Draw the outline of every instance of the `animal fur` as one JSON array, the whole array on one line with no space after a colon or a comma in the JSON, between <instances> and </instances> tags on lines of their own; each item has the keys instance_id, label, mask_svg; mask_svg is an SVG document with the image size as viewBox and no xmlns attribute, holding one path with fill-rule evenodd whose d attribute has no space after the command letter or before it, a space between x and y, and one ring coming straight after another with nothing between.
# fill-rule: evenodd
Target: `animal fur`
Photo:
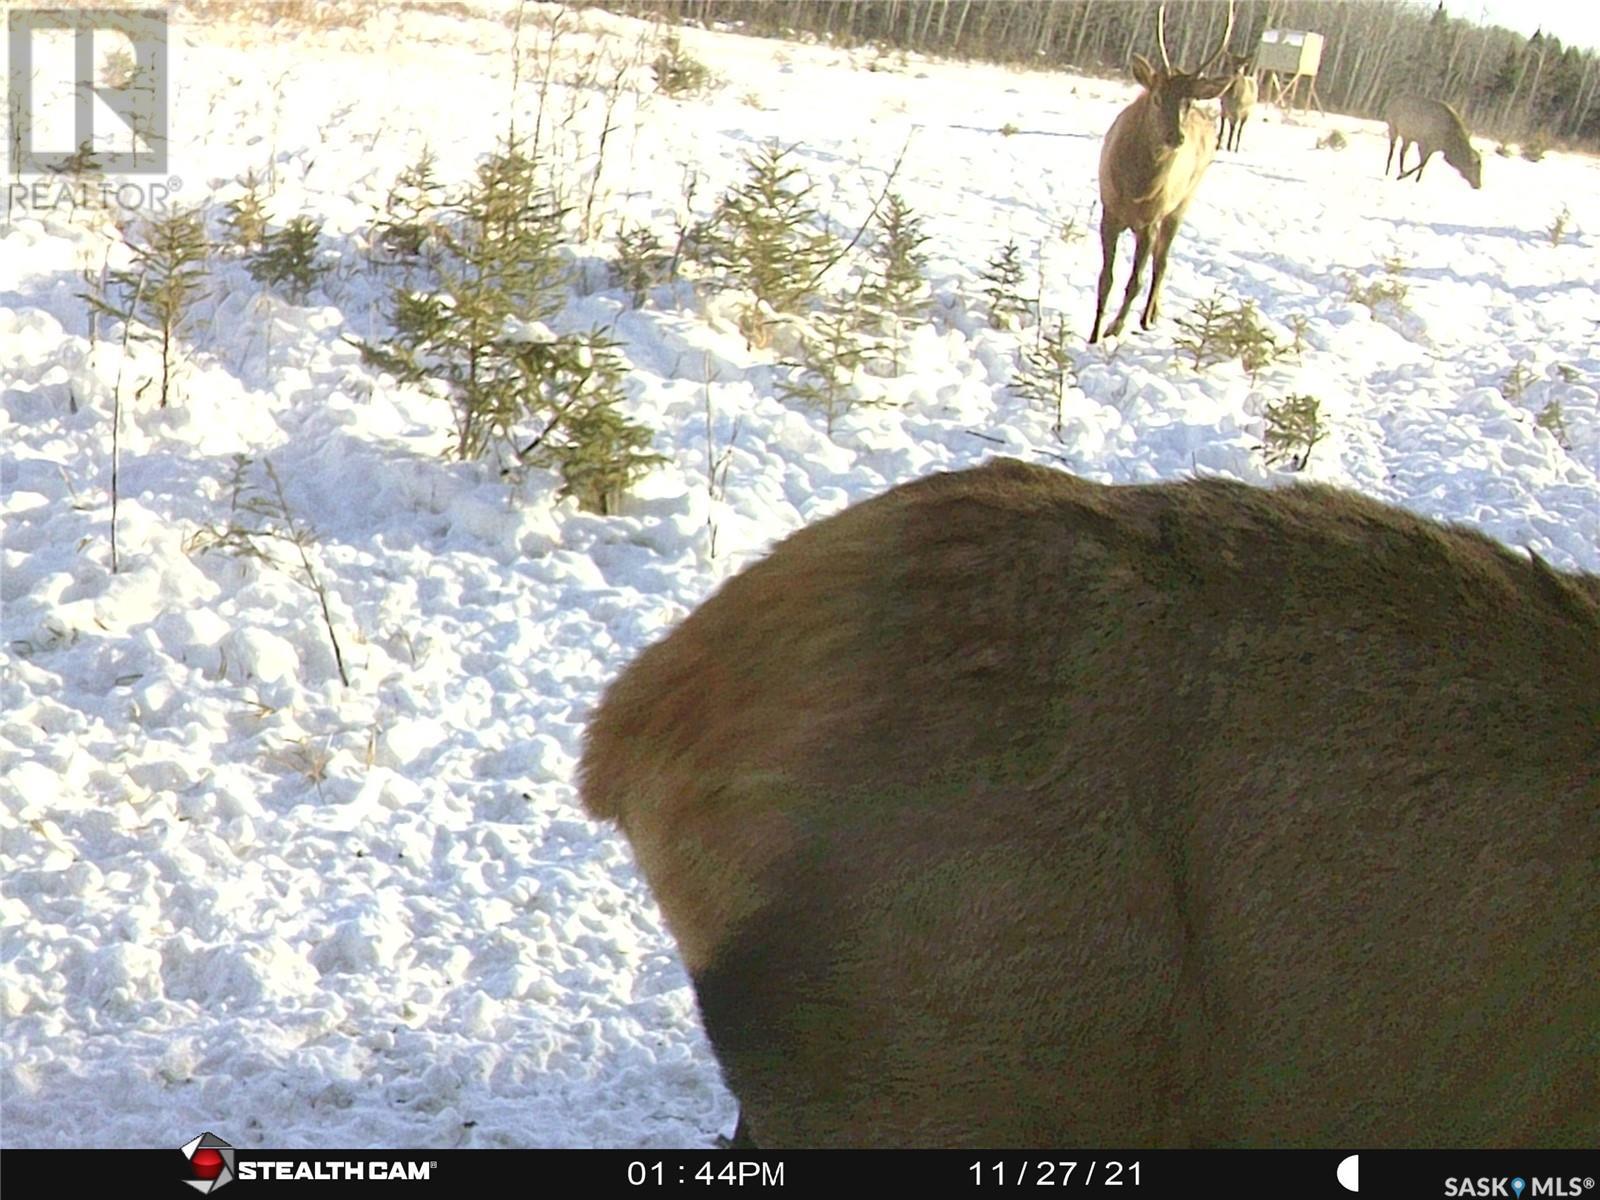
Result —
<instances>
[{"instance_id":1,"label":"animal fur","mask_svg":"<svg viewBox=\"0 0 1600 1200\"><path fill-rule=\"evenodd\" d=\"M1434 153L1443 151L1445 160L1477 190L1482 187L1482 157L1472 146L1466 126L1456 111L1445 103L1413 95L1398 95L1385 106L1389 137L1389 156L1386 161L1385 176L1394 160L1396 140L1400 143L1398 180L1411 174L1418 181L1427 162ZM1409 170L1403 165L1407 149L1415 143L1419 157L1417 163Z\"/></svg>"},{"instance_id":2,"label":"animal fur","mask_svg":"<svg viewBox=\"0 0 1600 1200\"><path fill-rule=\"evenodd\" d=\"M1217 149L1226 141L1229 152L1238 152L1244 124L1248 121L1258 98L1259 85L1255 77L1249 70L1250 57L1229 55L1234 74L1228 88L1221 95L1221 121L1218 128Z\"/></svg>"},{"instance_id":3,"label":"animal fur","mask_svg":"<svg viewBox=\"0 0 1600 1200\"><path fill-rule=\"evenodd\" d=\"M1325 486L1264 490L1216 479L1111 488L1012 460L905 484L794 534L643 653L610 687L588 730L581 777L587 810L624 830L693 977L706 1027L742 1112L741 1131L761 1147L1581 1147L1600 1142L1600 577L1561 573L1479 535Z\"/></svg>"}]
</instances>

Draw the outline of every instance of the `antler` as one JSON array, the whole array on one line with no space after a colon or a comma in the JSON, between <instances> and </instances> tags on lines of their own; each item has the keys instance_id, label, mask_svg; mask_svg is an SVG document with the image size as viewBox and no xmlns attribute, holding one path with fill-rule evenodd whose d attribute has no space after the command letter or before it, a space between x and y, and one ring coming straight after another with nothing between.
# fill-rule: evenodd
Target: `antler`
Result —
<instances>
[{"instance_id":1,"label":"antler","mask_svg":"<svg viewBox=\"0 0 1600 1200\"><path fill-rule=\"evenodd\" d=\"M1161 3L1158 10L1158 42L1164 71L1171 74L1173 70L1165 40L1164 31L1165 3Z\"/></svg>"},{"instance_id":2,"label":"antler","mask_svg":"<svg viewBox=\"0 0 1600 1200\"><path fill-rule=\"evenodd\" d=\"M1229 0L1228 11L1228 18L1225 29L1217 49L1198 69L1196 73L1200 75L1205 75L1212 65L1220 59L1222 55L1226 53L1234 22L1235 14L1234 0Z\"/></svg>"}]
</instances>

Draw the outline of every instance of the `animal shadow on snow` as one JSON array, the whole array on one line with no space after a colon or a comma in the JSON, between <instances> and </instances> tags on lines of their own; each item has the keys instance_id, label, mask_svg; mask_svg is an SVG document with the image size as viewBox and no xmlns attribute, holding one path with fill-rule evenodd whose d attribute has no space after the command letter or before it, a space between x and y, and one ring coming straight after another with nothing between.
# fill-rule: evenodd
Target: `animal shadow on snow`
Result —
<instances>
[{"instance_id":1,"label":"animal shadow on snow","mask_svg":"<svg viewBox=\"0 0 1600 1200\"><path fill-rule=\"evenodd\" d=\"M1407 267L1406 278L1422 281L1443 281L1460 285L1481 285L1506 293L1520 301L1531 301L1571 292L1594 293L1594 283L1588 280L1572 280L1544 282L1522 285L1510 285L1500 274L1484 273L1464 275L1449 267Z\"/></svg>"},{"instance_id":2,"label":"animal shadow on snow","mask_svg":"<svg viewBox=\"0 0 1600 1200\"><path fill-rule=\"evenodd\" d=\"M1040 129L1024 128L1013 130L1010 136L1033 136L1077 139L1097 143L1103 141L1104 134L1062 129ZM949 123L937 128L988 134L1000 134L1002 130L998 127L977 126L957 123ZM923 126L930 129L935 127Z\"/></svg>"},{"instance_id":3,"label":"animal shadow on snow","mask_svg":"<svg viewBox=\"0 0 1600 1200\"><path fill-rule=\"evenodd\" d=\"M1486 237L1503 239L1527 246L1550 247L1549 235L1545 229L1528 229L1509 226L1479 226L1429 221L1425 222L1389 217L1374 217L1371 219L1386 222L1401 230L1423 229L1445 237ZM1568 229L1563 245L1570 247L1587 244L1587 240L1577 230Z\"/></svg>"},{"instance_id":4,"label":"animal shadow on snow","mask_svg":"<svg viewBox=\"0 0 1600 1200\"><path fill-rule=\"evenodd\" d=\"M1237 156L1248 152L1241 150L1226 156L1219 156L1213 159L1212 167L1224 166L1230 171L1238 170L1269 182L1302 185L1312 182L1304 176L1296 176L1266 169L1248 161L1243 161Z\"/></svg>"}]
</instances>

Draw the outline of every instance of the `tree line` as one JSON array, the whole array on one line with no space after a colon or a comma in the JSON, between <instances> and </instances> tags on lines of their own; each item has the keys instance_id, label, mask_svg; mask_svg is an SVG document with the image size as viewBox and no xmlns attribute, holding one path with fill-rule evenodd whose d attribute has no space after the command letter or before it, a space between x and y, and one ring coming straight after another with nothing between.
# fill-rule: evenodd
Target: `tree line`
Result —
<instances>
[{"instance_id":1,"label":"tree line","mask_svg":"<svg viewBox=\"0 0 1600 1200\"><path fill-rule=\"evenodd\" d=\"M1327 110L1378 119L1387 96L1403 89L1451 102L1475 132L1498 138L1600 151L1600 56L1538 31L1531 37L1453 16L1443 2L1434 7L1403 0L1237 0L1233 49L1254 49L1266 28L1318 32L1326 39L1316 81L1318 97ZM1060 67L1089 72L1123 73L1133 52L1150 53L1156 42L1156 0L614 0L602 6L636 16L654 15L767 36L812 35L845 45L874 44L938 55L1040 67ZM1222 0L1168 0L1166 25L1173 61L1192 66L1220 37L1228 12Z\"/></svg>"}]
</instances>

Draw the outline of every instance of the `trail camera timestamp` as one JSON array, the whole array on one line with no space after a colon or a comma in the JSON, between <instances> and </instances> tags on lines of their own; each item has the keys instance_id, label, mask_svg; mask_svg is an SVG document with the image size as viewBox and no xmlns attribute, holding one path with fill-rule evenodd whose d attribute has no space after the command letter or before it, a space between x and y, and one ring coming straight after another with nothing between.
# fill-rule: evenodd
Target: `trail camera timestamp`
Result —
<instances>
[{"instance_id":1,"label":"trail camera timestamp","mask_svg":"<svg viewBox=\"0 0 1600 1200\"><path fill-rule=\"evenodd\" d=\"M782 1187L784 1183L784 1164L780 1162L729 1160L716 1161L666 1160L648 1162L635 1160L627 1164L626 1179L632 1186L703 1185L728 1185L750 1187Z\"/></svg>"},{"instance_id":2,"label":"trail camera timestamp","mask_svg":"<svg viewBox=\"0 0 1600 1200\"><path fill-rule=\"evenodd\" d=\"M1016 1160L1007 1158L988 1162L980 1161L972 1163L968 1169L975 1185L1026 1186L1139 1187L1140 1183L1140 1162L1045 1160Z\"/></svg>"}]
</instances>

